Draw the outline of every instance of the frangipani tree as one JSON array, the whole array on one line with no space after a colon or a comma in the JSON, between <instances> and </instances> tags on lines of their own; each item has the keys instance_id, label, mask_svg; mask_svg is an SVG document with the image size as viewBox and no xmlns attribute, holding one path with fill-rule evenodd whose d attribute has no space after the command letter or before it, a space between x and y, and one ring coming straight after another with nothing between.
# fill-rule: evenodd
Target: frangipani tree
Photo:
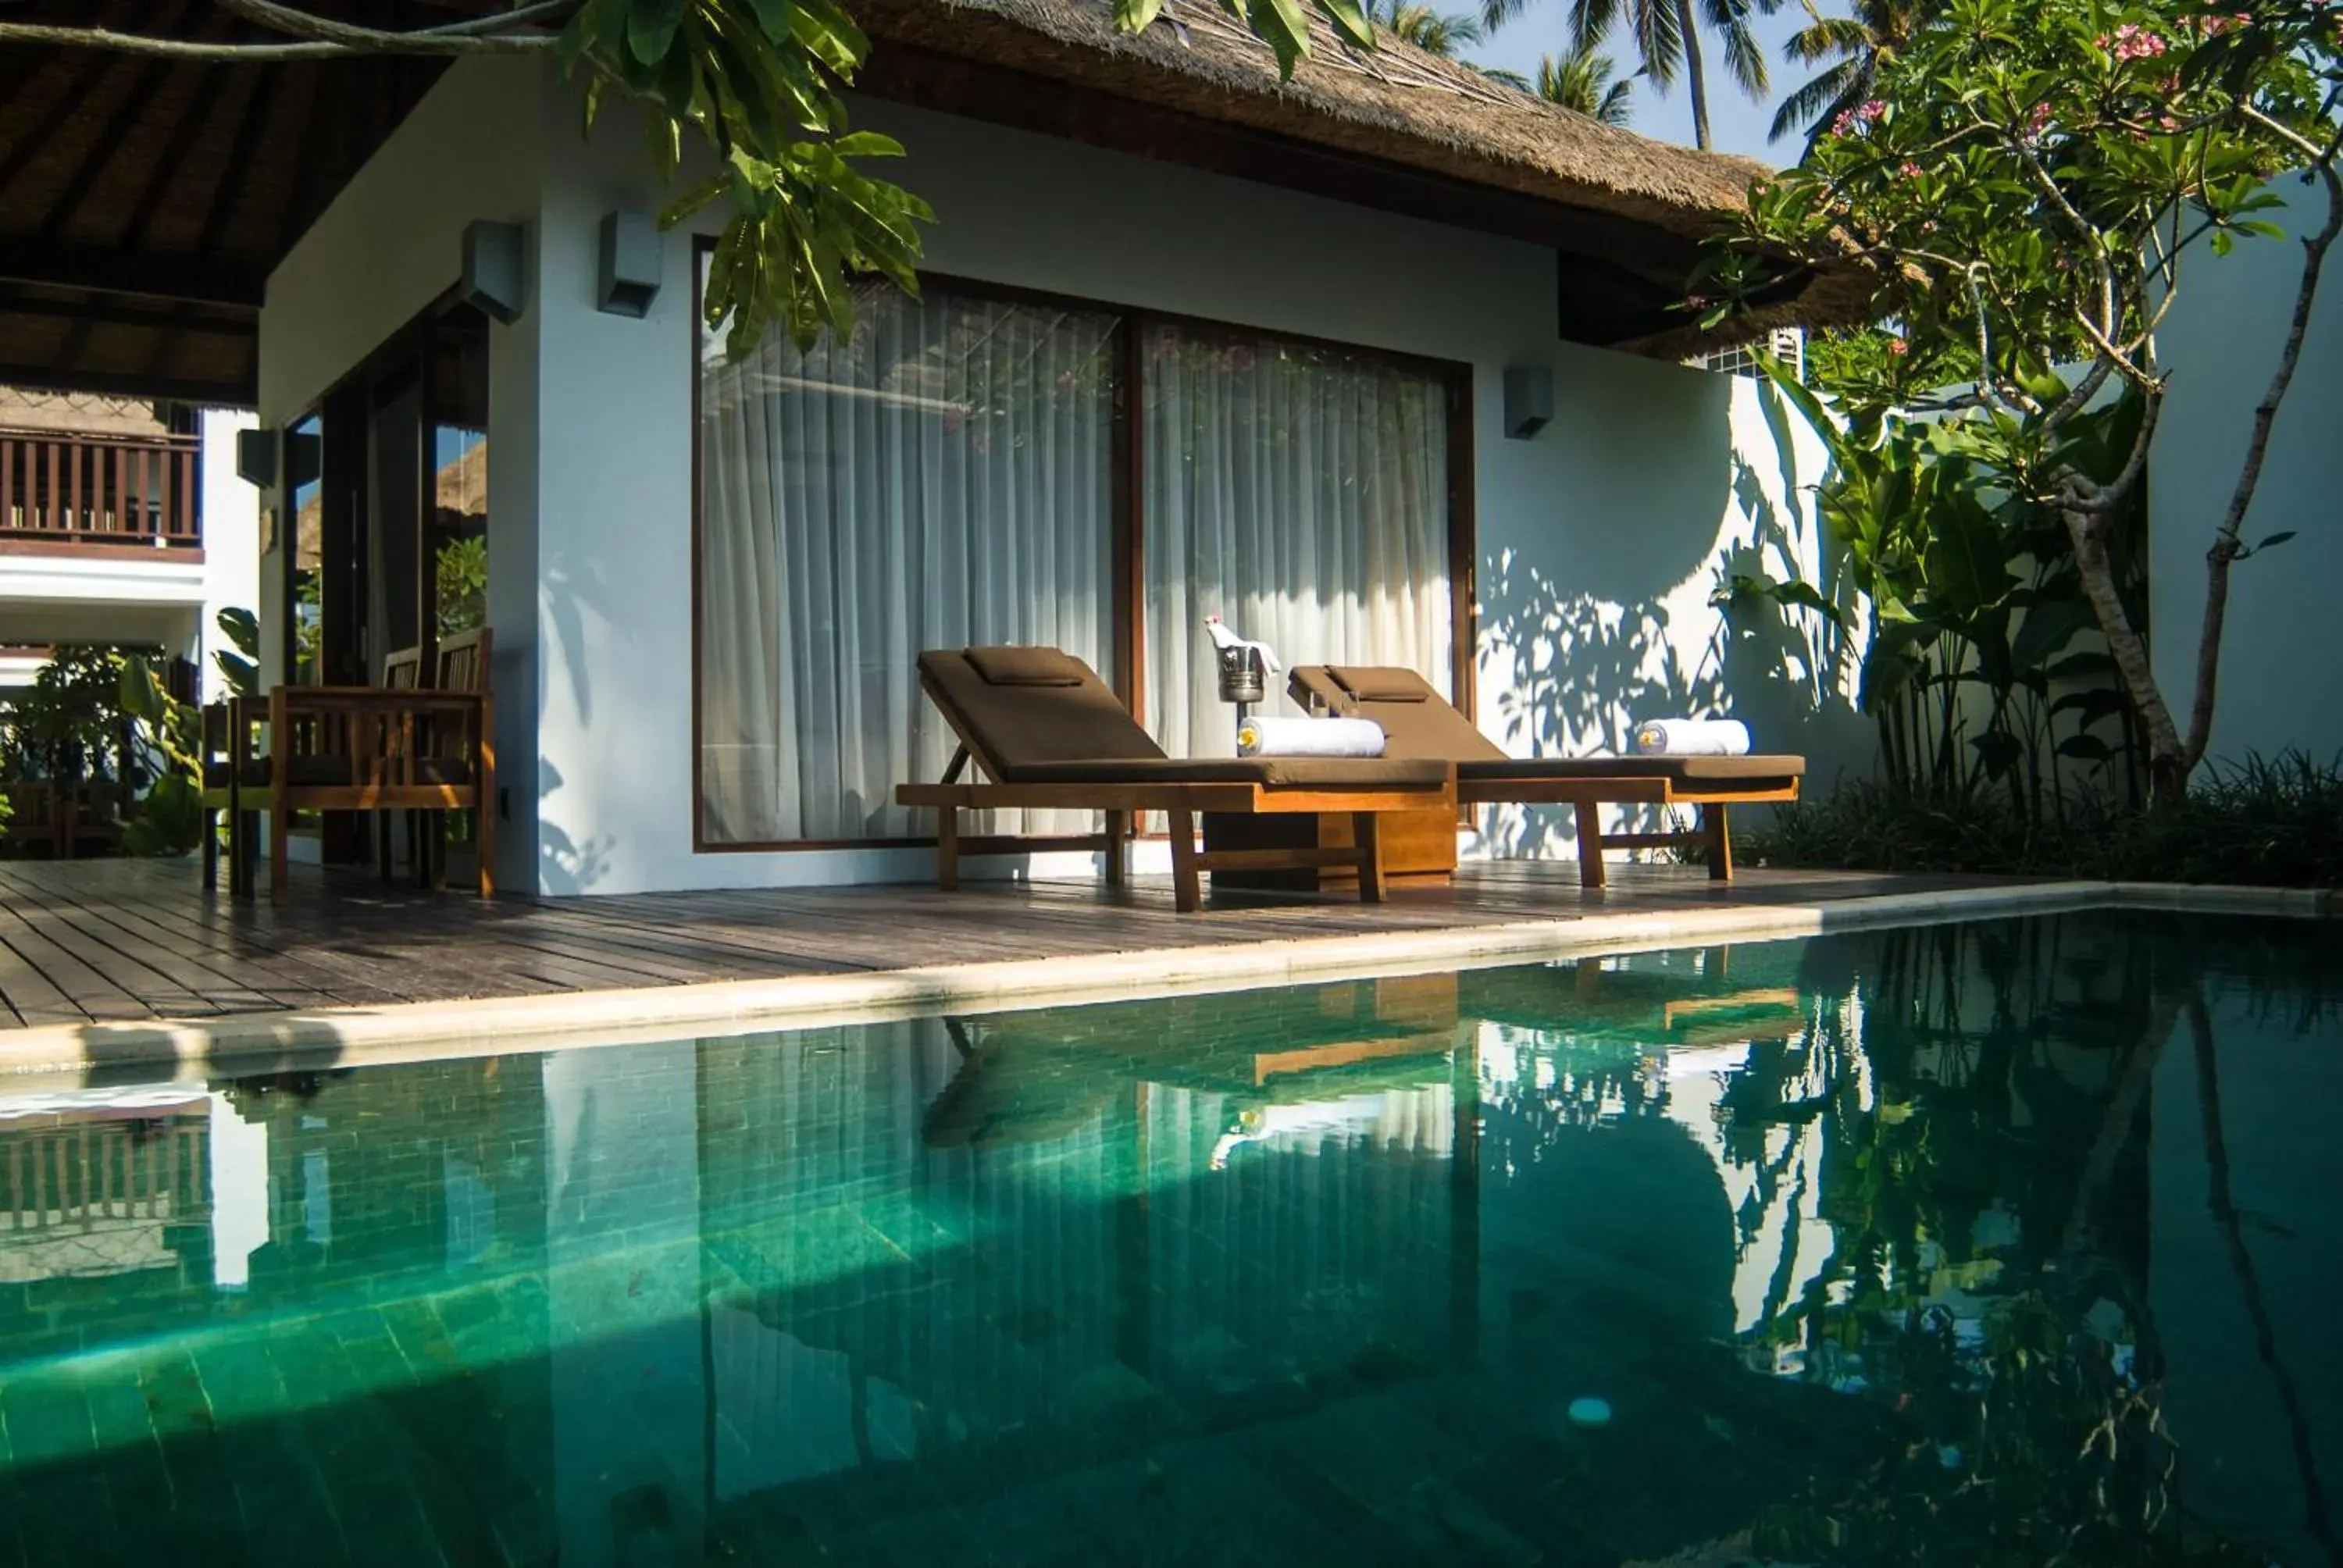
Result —
<instances>
[{"instance_id":1,"label":"frangipani tree","mask_svg":"<svg viewBox=\"0 0 2343 1568\"><path fill-rule=\"evenodd\" d=\"M870 43L839 0L514 0L506 10L409 28L365 26L280 0L214 0L258 33L240 39L194 38L89 22L57 24L0 20L0 51L39 43L203 62L256 62L407 55L447 58L478 55L553 54L585 85L588 125L616 98L639 106L653 155L672 185L690 143L711 153L716 172L679 191L662 218L671 225L719 203L732 215L718 238L705 299L711 321L731 318L733 351L743 354L776 324L808 347L825 327L844 337L852 327L850 277L876 272L915 292L922 228L933 213L916 195L865 171L868 162L903 151L890 137L851 130L842 97L869 53ZM1219 0L1225 9L1269 44L1286 76L1310 51L1312 16L1323 18L1344 45L1372 50L1375 33L1358 0ZM1134 33L1155 23L1166 0L1112 0L1115 25Z\"/></svg>"},{"instance_id":2,"label":"frangipani tree","mask_svg":"<svg viewBox=\"0 0 2343 1568\"><path fill-rule=\"evenodd\" d=\"M1767 251L1815 262L1854 256L1875 271L1872 317L1890 328L1873 374L1836 387L1858 429L1878 429L1891 409L1923 409L1968 419L2009 485L2061 518L2087 597L2142 727L2158 789L2177 790L2205 755L2210 733L2231 570L2237 562L2290 536L2287 528L2249 541L2245 530L2273 426L2291 385L2328 254L2343 226L2338 16L2326 0L2274 0L2241 13L2184 0L2125 5L2087 0L1948 0L1878 72L1872 97L1840 115L1798 168L1754 193L1745 218L1711 255L1693 304L1716 323L1781 272ZM2268 187L2276 177L2301 177L2318 192L2282 348L2250 420L2248 445L2224 514L2205 519L2207 575L2191 690L2179 709L2159 687L2110 561L2110 521L2137 497L2169 377L2157 332L2204 266L2242 239L2281 236L2265 215L2283 201ZM2111 471L2088 472L2071 441L2083 412L2126 386L2144 400L2136 435ZM1947 402L1927 395L1951 382L1968 387Z\"/></svg>"}]
</instances>

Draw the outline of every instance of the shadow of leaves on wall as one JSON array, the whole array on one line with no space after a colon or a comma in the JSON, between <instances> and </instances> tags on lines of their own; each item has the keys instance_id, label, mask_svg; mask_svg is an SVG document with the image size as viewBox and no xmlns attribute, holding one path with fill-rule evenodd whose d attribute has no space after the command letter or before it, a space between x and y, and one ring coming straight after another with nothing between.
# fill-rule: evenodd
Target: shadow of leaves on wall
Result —
<instances>
[{"instance_id":1,"label":"shadow of leaves on wall","mask_svg":"<svg viewBox=\"0 0 2343 1568\"><path fill-rule=\"evenodd\" d=\"M1523 757L1625 751L1636 723L1658 717L1734 717L1749 725L1757 750L1805 754L1813 779L1822 784L1875 749L1874 727L1854 705L1864 643L1856 596L1815 512L1814 483L1777 397L1767 390L1758 397L1765 435L1731 442L1707 568L1677 580L1663 567L1630 586L1613 578L1600 595L1510 549L1484 564L1479 584L1480 656L1486 698L1482 716L1508 751ZM1485 811L1480 825L1487 849L1501 856L1553 857L1571 853L1576 832L1568 809L1503 807ZM1838 618L1757 597L1725 600L1719 591L1737 576L1814 583ZM1689 811L1670 824L1657 808L1613 808L1604 819L1615 830L1649 830L1692 826ZM1612 564L1635 558L1612 539L1594 547Z\"/></svg>"}]
</instances>

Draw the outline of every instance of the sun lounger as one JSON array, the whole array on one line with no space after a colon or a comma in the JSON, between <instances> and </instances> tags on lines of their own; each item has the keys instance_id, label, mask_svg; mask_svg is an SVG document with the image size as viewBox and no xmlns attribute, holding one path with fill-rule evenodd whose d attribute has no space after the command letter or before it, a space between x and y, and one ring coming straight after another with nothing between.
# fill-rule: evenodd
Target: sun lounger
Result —
<instances>
[{"instance_id":1,"label":"sun lounger","mask_svg":"<svg viewBox=\"0 0 2343 1568\"><path fill-rule=\"evenodd\" d=\"M1713 879L1729 880L1733 873L1727 809L1733 804L1795 800L1805 771L1805 759L1794 756L1654 756L1518 759L1510 757L1417 673L1407 668L1315 665L1291 670L1288 692L1306 709L1317 714L1373 719L1386 731L1388 758L1445 760L1456 766L1458 796L1464 804L1568 804L1574 809L1583 886L1600 889L1605 883L1604 848L1702 848ZM1598 808L1605 804L1697 805L1702 825L1692 832L1604 834Z\"/></svg>"},{"instance_id":2,"label":"sun lounger","mask_svg":"<svg viewBox=\"0 0 2343 1568\"><path fill-rule=\"evenodd\" d=\"M938 814L938 881L947 890L957 886L959 857L974 849L959 833L960 810L1053 809L1101 812L1107 882L1120 885L1135 812L1162 811L1169 820L1176 907L1184 913L1200 908L1202 871L1336 864L1357 868L1362 899L1379 901L1384 890L1377 819L1388 812L1455 806L1452 769L1438 759L1177 759L1167 756L1087 663L1052 648L978 648L923 652L918 661L922 688L961 743L940 783L903 783L895 791L899 805L934 808ZM1194 836L1200 813L1348 812L1353 819L1355 844L1346 847L1198 851ZM986 781L960 781L971 760Z\"/></svg>"}]
</instances>

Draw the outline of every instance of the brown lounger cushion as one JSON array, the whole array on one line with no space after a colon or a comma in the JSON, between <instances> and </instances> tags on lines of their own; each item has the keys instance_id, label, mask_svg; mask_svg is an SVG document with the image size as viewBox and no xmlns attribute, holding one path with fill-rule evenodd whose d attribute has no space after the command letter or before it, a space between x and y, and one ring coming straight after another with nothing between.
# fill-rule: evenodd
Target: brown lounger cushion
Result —
<instances>
[{"instance_id":1,"label":"brown lounger cushion","mask_svg":"<svg viewBox=\"0 0 2343 1568\"><path fill-rule=\"evenodd\" d=\"M1804 776L1805 759L1795 756L1682 756L1639 754L1631 756L1459 761L1459 781L1535 783L1584 779L1595 781L1657 778L1685 784L1745 784L1755 780L1792 780Z\"/></svg>"},{"instance_id":2,"label":"brown lounger cushion","mask_svg":"<svg viewBox=\"0 0 2343 1568\"><path fill-rule=\"evenodd\" d=\"M1422 703L1439 696L1414 670L1395 667L1327 666L1336 686L1360 702Z\"/></svg>"},{"instance_id":3,"label":"brown lounger cushion","mask_svg":"<svg viewBox=\"0 0 2343 1568\"><path fill-rule=\"evenodd\" d=\"M1369 718L1386 732L1385 759L1503 760L1505 753L1414 671L1380 667L1305 666L1292 670L1288 688L1305 706L1319 705L1336 716Z\"/></svg>"},{"instance_id":4,"label":"brown lounger cushion","mask_svg":"<svg viewBox=\"0 0 2343 1568\"><path fill-rule=\"evenodd\" d=\"M1439 789L1449 776L1445 759L1400 761L1385 759L1170 759L1088 665L1054 648L933 650L920 655L919 666L930 697L966 739L985 772L997 782L1048 784L1178 783L1243 783L1283 788L1342 789ZM1003 684L986 678L978 656L993 668L1043 672L1069 668L1079 673L1078 684ZM1004 659L1003 654L1046 655L1048 658Z\"/></svg>"},{"instance_id":5,"label":"brown lounger cushion","mask_svg":"<svg viewBox=\"0 0 2343 1568\"><path fill-rule=\"evenodd\" d=\"M987 773L1000 782L1015 781L1022 766L1061 761L1162 760L1166 755L1135 721L1110 688L1082 661L1052 648L1024 650L933 650L920 654L918 663L926 689ZM993 655L1012 651L1047 654L1080 673L1076 685L1005 685L988 680L974 661L976 652ZM1009 667L1002 659L988 658L997 668Z\"/></svg>"},{"instance_id":6,"label":"brown lounger cushion","mask_svg":"<svg viewBox=\"0 0 2343 1568\"><path fill-rule=\"evenodd\" d=\"M1026 764L1017 768L1008 781L1029 784L1201 783L1240 783L1278 788L1354 790L1439 789L1447 781L1447 765L1433 760L1395 761L1386 759L1270 758L1228 759L1165 759L1152 760L1107 759Z\"/></svg>"},{"instance_id":7,"label":"brown lounger cushion","mask_svg":"<svg viewBox=\"0 0 2343 1568\"><path fill-rule=\"evenodd\" d=\"M1096 677L1088 665L1058 648L1046 647L986 647L965 649L965 658L985 682L995 686L1075 688Z\"/></svg>"}]
</instances>

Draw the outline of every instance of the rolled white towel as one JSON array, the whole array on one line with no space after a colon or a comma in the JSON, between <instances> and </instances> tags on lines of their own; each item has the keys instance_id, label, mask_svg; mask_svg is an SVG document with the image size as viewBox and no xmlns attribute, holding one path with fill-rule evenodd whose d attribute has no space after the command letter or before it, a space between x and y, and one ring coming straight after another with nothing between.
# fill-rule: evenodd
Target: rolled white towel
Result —
<instances>
[{"instance_id":1,"label":"rolled white towel","mask_svg":"<svg viewBox=\"0 0 2343 1568\"><path fill-rule=\"evenodd\" d=\"M1295 719L1272 716L1247 718L1238 731L1238 756L1332 757L1378 758L1383 754L1387 739L1382 727L1371 719L1353 718Z\"/></svg>"},{"instance_id":2,"label":"rolled white towel","mask_svg":"<svg viewBox=\"0 0 2343 1568\"><path fill-rule=\"evenodd\" d=\"M1751 736L1745 725L1736 719L1645 719L1635 727L1632 748L1638 755L1741 756L1752 752Z\"/></svg>"}]
</instances>

